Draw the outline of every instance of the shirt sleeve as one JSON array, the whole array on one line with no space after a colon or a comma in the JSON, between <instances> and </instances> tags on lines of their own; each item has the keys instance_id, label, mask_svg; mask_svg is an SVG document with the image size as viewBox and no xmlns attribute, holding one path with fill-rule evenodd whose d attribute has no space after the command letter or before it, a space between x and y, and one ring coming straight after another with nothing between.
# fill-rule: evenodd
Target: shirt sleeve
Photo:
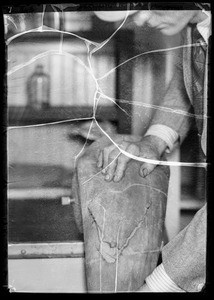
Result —
<instances>
[{"instance_id":1,"label":"shirt sleeve","mask_svg":"<svg viewBox=\"0 0 214 300\"><path fill-rule=\"evenodd\" d=\"M156 267L152 273L145 279L147 285L152 292L185 292L185 291L177 286L170 278L165 271L163 264L160 264L160 265Z\"/></svg>"},{"instance_id":2,"label":"shirt sleeve","mask_svg":"<svg viewBox=\"0 0 214 300\"><path fill-rule=\"evenodd\" d=\"M168 153L169 153L173 150L174 144L178 141L179 137L178 133L176 131L165 125L159 124L154 124L150 126L145 135L145 136L152 135L156 136L160 138L164 141L165 141L168 147L166 151Z\"/></svg>"}]
</instances>

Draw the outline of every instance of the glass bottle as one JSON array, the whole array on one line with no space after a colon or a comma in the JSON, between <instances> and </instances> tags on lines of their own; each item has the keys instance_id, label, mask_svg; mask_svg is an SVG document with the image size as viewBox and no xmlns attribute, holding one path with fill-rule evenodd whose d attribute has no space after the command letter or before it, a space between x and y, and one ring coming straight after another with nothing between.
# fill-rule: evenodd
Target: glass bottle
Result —
<instances>
[{"instance_id":1,"label":"glass bottle","mask_svg":"<svg viewBox=\"0 0 214 300\"><path fill-rule=\"evenodd\" d=\"M35 69L33 73L29 78L27 82L28 107L29 106L36 109L40 109L49 107L50 101L50 75L44 72L44 68L42 64L38 64L35 68Z\"/></svg>"}]
</instances>

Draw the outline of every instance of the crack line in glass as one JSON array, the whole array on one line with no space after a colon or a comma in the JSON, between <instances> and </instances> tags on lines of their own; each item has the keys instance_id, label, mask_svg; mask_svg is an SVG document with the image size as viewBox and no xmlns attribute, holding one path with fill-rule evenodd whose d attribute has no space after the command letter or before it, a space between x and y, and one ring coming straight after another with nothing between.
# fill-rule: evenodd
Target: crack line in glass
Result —
<instances>
[{"instance_id":1,"label":"crack line in glass","mask_svg":"<svg viewBox=\"0 0 214 300\"><path fill-rule=\"evenodd\" d=\"M92 129L93 121L95 121L95 123L104 135L119 149L120 153L138 161L154 164L173 166L178 166L205 167L209 164L205 163L190 163L186 162L164 161L149 159L138 157L127 152L119 147L113 140L109 135L99 124L96 119L96 112L98 104L100 100L101 96L112 102L120 108L124 112L129 115L125 110L120 107L114 98L109 97L103 93L99 85L98 81L102 80L108 76L118 68L132 60L143 55L154 53L169 51L188 47L206 45L205 43L197 44L199 43L178 46L162 49L157 49L144 52L134 56L126 60L109 71L100 77L96 78L92 65L91 66L92 55L104 47L123 26L125 23L129 14L128 9L124 19L117 29L114 31L112 35L101 43L97 43L79 36L73 33L55 29L51 28L50 30L43 29L44 23L44 17L46 6L45 4L44 7L42 17L42 25L36 29L29 30L15 35L8 39L5 43L8 45L16 38L24 34L31 32L56 32L60 33L60 46L59 51L49 50L38 55L33 58L27 62L23 64L17 66L8 71L8 76L30 64L37 60L50 54L56 54L72 56L76 60L87 70L92 77L94 81L96 86L96 90L94 94L93 109L93 116L88 118L79 118L48 123L31 125L22 126L18 126L8 127L9 131L11 129L25 128L45 126L58 124L72 121L87 120L92 120L90 125L85 143L77 156L75 156L75 161L84 150L86 146L88 138ZM84 41L87 49L87 59L89 67L86 66L81 60L81 59L70 53L63 52L62 48L63 40L63 34L68 34L76 37ZM203 118L202 116L196 115L150 104L140 103L141 106L157 109L171 111L174 113L178 113L192 117ZM121 102L125 102L134 105L139 105L139 103L132 103L125 100L121 100ZM90 45L94 45L94 49L90 50Z\"/></svg>"}]
</instances>

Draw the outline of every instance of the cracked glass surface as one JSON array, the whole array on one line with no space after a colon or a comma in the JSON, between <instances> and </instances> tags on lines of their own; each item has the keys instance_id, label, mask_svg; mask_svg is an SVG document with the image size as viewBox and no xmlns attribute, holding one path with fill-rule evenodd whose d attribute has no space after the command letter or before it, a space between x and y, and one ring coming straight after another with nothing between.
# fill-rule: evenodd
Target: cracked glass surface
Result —
<instances>
[{"instance_id":1,"label":"cracked glass surface","mask_svg":"<svg viewBox=\"0 0 214 300\"><path fill-rule=\"evenodd\" d=\"M115 132L143 136L146 132L156 111L165 111L174 116L186 116L187 120L207 119L206 104L203 116L174 108L162 106L162 100L168 88L173 75L182 63L181 58L182 49L201 45L195 44L183 44L181 34L166 36L156 28L149 27L144 19L148 9L143 7L137 11L133 4L127 4L121 12L116 5L115 10L111 9L111 14L122 15L112 23L105 19L105 10L98 7L86 9L77 4L54 4L30 8L7 7L4 14L5 30L5 41L7 48L7 84L8 128L7 140L8 150L8 195L12 200L43 199L58 199L60 203L68 204L68 197L73 198L70 194L71 179L76 162L90 143L105 135L119 151L118 156L122 154L139 161L167 165L174 169L179 169L186 181L183 185L184 190L196 185L200 195L200 185L205 185L207 163L199 157L200 145L194 127L183 143L180 154L174 156L168 154L168 161L158 161L136 156L123 149L114 137ZM42 65L45 73L49 75L50 89L47 106L34 109L30 106L27 91L27 81L38 64ZM59 240L59 235L51 238L47 231L47 236L37 238L42 240L49 239ZM78 236L64 235L63 239L82 238ZM11 239L17 241L16 236L11 233ZM25 240L30 238L21 237Z\"/></svg>"}]
</instances>

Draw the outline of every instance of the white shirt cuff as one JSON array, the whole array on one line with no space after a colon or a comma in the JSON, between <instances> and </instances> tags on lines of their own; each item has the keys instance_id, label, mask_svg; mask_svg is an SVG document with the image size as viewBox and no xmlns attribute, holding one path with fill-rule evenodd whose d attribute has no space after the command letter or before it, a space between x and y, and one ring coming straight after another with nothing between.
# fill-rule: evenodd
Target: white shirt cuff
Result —
<instances>
[{"instance_id":1,"label":"white shirt cuff","mask_svg":"<svg viewBox=\"0 0 214 300\"><path fill-rule=\"evenodd\" d=\"M165 151L169 154L172 150L174 146L175 142L177 142L179 137L178 133L169 127L165 125L159 124L155 124L157 125L151 125L147 131L145 135L145 136L152 135L156 136L160 138L164 141L165 141L168 147L169 148Z\"/></svg>"},{"instance_id":2,"label":"white shirt cuff","mask_svg":"<svg viewBox=\"0 0 214 300\"><path fill-rule=\"evenodd\" d=\"M207 44L208 44L208 40L211 34L211 28L212 30L211 21L211 12L209 11L201 11L204 12L207 16L207 18L203 21L197 24L197 28L200 33L204 39Z\"/></svg>"},{"instance_id":3,"label":"white shirt cuff","mask_svg":"<svg viewBox=\"0 0 214 300\"><path fill-rule=\"evenodd\" d=\"M147 285L152 292L185 292L185 291L177 286L170 278L165 271L163 264L160 264L160 265L156 267L152 273L145 279Z\"/></svg>"}]
</instances>

